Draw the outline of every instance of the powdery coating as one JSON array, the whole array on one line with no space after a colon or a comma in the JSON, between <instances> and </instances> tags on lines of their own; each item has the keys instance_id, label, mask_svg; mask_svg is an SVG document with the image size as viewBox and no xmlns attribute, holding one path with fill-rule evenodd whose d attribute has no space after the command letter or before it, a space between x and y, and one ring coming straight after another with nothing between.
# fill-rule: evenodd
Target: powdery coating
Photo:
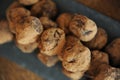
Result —
<instances>
[{"instance_id":1,"label":"powdery coating","mask_svg":"<svg viewBox=\"0 0 120 80\"><path fill-rule=\"evenodd\" d=\"M40 20L38 18L31 16L29 17L24 18L26 19L21 19L23 20L22 24L18 25L16 29L16 38L18 43L21 44L27 44L35 42L40 34L43 32L43 26L41 24Z\"/></svg>"},{"instance_id":2,"label":"powdery coating","mask_svg":"<svg viewBox=\"0 0 120 80\"><path fill-rule=\"evenodd\" d=\"M94 50L93 52L92 50L92 54L91 57L92 55L91 60L91 64L89 70L88 69L87 73L90 77L94 77L99 74L100 70L99 67L100 66L103 64L109 64L109 61L107 53L96 50Z\"/></svg>"},{"instance_id":3,"label":"powdery coating","mask_svg":"<svg viewBox=\"0 0 120 80\"><path fill-rule=\"evenodd\" d=\"M14 8L24 7L17 1L13 1L15 2L11 3L9 7L8 7L6 12L10 12L8 11Z\"/></svg>"},{"instance_id":4,"label":"powdery coating","mask_svg":"<svg viewBox=\"0 0 120 80\"><path fill-rule=\"evenodd\" d=\"M112 68L108 69L107 74L105 74L105 79L103 80L120 80L120 69L119 68L115 68L111 67Z\"/></svg>"},{"instance_id":5,"label":"powdery coating","mask_svg":"<svg viewBox=\"0 0 120 80\"><path fill-rule=\"evenodd\" d=\"M56 21L57 22L59 27L63 30L64 30L66 34L70 33L69 28L69 24L73 16L72 14L68 13L64 13L60 14Z\"/></svg>"},{"instance_id":6,"label":"powdery coating","mask_svg":"<svg viewBox=\"0 0 120 80\"><path fill-rule=\"evenodd\" d=\"M51 67L55 65L59 60L57 57L58 56L48 56L41 53L38 54L38 59L45 65L48 67Z\"/></svg>"},{"instance_id":7,"label":"powdery coating","mask_svg":"<svg viewBox=\"0 0 120 80\"><path fill-rule=\"evenodd\" d=\"M66 41L68 42L66 42L64 47L63 48L61 53L59 55L58 53L58 57L62 62L63 60L64 50L67 46L68 49L77 44L81 44L82 45L79 39L72 35L69 35L66 37ZM69 46L69 47L68 48L68 46Z\"/></svg>"},{"instance_id":8,"label":"powdery coating","mask_svg":"<svg viewBox=\"0 0 120 80\"><path fill-rule=\"evenodd\" d=\"M61 53L63 47L65 43L65 35L64 31L58 28L50 28L46 30L42 33L41 38L41 42L39 46L40 50L40 52L46 55L51 56Z\"/></svg>"},{"instance_id":9,"label":"powdery coating","mask_svg":"<svg viewBox=\"0 0 120 80\"><path fill-rule=\"evenodd\" d=\"M119 68L109 67L106 66L106 65L103 67L101 67L101 72L92 80L120 80L120 69Z\"/></svg>"},{"instance_id":10,"label":"powdery coating","mask_svg":"<svg viewBox=\"0 0 120 80\"><path fill-rule=\"evenodd\" d=\"M91 53L89 49L81 44L79 41L79 43L75 43L75 44L69 42L70 38L69 40L68 38L68 42L66 39L66 45L64 49L64 52L62 64L64 68L68 71L73 72L78 72L79 71L84 73L87 69L88 70L90 63L91 57ZM70 43L71 44L67 44L69 43Z\"/></svg>"},{"instance_id":11,"label":"powdery coating","mask_svg":"<svg viewBox=\"0 0 120 80\"><path fill-rule=\"evenodd\" d=\"M91 49L96 49L100 50L101 49L106 45L108 37L107 38L107 34L105 30L101 28L98 28L98 31L96 35L91 41L83 43L86 44L84 45L90 48Z\"/></svg>"},{"instance_id":12,"label":"powdery coating","mask_svg":"<svg viewBox=\"0 0 120 80\"><path fill-rule=\"evenodd\" d=\"M8 22L5 20L1 20L0 23L0 44L3 44L9 42L13 40L13 35L10 31L9 29Z\"/></svg>"},{"instance_id":13,"label":"powdery coating","mask_svg":"<svg viewBox=\"0 0 120 80\"><path fill-rule=\"evenodd\" d=\"M68 77L74 80L78 80L82 78L84 74L85 73L79 72L70 72L64 69L63 68L63 73Z\"/></svg>"},{"instance_id":14,"label":"powdery coating","mask_svg":"<svg viewBox=\"0 0 120 80\"><path fill-rule=\"evenodd\" d=\"M40 0L39 2L32 6L31 11L32 15L35 16L39 16L37 17L43 16L47 17L52 18L56 16L57 12L56 4L51 0Z\"/></svg>"},{"instance_id":15,"label":"powdery coating","mask_svg":"<svg viewBox=\"0 0 120 80\"><path fill-rule=\"evenodd\" d=\"M20 44L16 42L17 47L24 53L31 53L38 47L38 43L36 42L28 44L22 45L24 44Z\"/></svg>"},{"instance_id":16,"label":"powdery coating","mask_svg":"<svg viewBox=\"0 0 120 80\"><path fill-rule=\"evenodd\" d=\"M18 8L14 8L10 10L9 9L8 19L9 21L16 22L20 23L21 19L23 19L25 17L30 16L30 11L22 7Z\"/></svg>"},{"instance_id":17,"label":"powdery coating","mask_svg":"<svg viewBox=\"0 0 120 80\"><path fill-rule=\"evenodd\" d=\"M8 11L14 8L24 7L17 1L14 1L7 9L6 13L10 12Z\"/></svg>"},{"instance_id":18,"label":"powdery coating","mask_svg":"<svg viewBox=\"0 0 120 80\"><path fill-rule=\"evenodd\" d=\"M10 21L10 15L9 17L10 13L10 10L16 8L23 7L21 4L16 1L15 1L7 8L6 13L7 20L9 21L10 32L11 31L13 33L15 33L15 28L13 27L15 27L14 23Z\"/></svg>"},{"instance_id":19,"label":"powdery coating","mask_svg":"<svg viewBox=\"0 0 120 80\"><path fill-rule=\"evenodd\" d=\"M92 52L92 58L91 59L93 63L95 62L99 62L109 64L108 54L104 52L96 50L95 50L93 51Z\"/></svg>"},{"instance_id":20,"label":"powdery coating","mask_svg":"<svg viewBox=\"0 0 120 80\"><path fill-rule=\"evenodd\" d=\"M69 49L69 54L67 53L68 54L64 53L65 54L64 57L64 61L62 63L64 68L69 71L74 72L80 71L81 72L86 72L88 70L90 63L90 58L91 60L90 55L90 50L89 49L85 47L84 49L81 49L81 46L77 46L76 44L76 47L75 45L73 49L72 48L70 51ZM66 58L68 60L65 60L65 56ZM76 52L71 52L73 51L71 50L75 51ZM74 49L76 49L76 51L74 50L72 50Z\"/></svg>"},{"instance_id":21,"label":"powdery coating","mask_svg":"<svg viewBox=\"0 0 120 80\"><path fill-rule=\"evenodd\" d=\"M95 36L97 32L97 27L95 23L96 22L94 22L90 19L82 15L75 15L71 21L69 25L70 27L69 28L71 32L81 40L86 42L92 40Z\"/></svg>"},{"instance_id":22,"label":"powdery coating","mask_svg":"<svg viewBox=\"0 0 120 80\"><path fill-rule=\"evenodd\" d=\"M52 28L53 27L57 27L57 24L47 17L40 17L41 24L43 25L44 29Z\"/></svg>"},{"instance_id":23,"label":"powdery coating","mask_svg":"<svg viewBox=\"0 0 120 80\"><path fill-rule=\"evenodd\" d=\"M110 60L110 64L115 67L119 67L120 69L120 38L113 40L106 48L106 52L107 52L110 58L109 57Z\"/></svg>"},{"instance_id":24,"label":"powdery coating","mask_svg":"<svg viewBox=\"0 0 120 80\"><path fill-rule=\"evenodd\" d=\"M11 32L16 33L16 28L18 25L19 24L23 24L24 17L25 18L29 16L30 16L31 12L30 14L30 11L24 8L20 7L21 8L16 8L10 9L7 13L7 17L9 24L9 25Z\"/></svg>"},{"instance_id":25,"label":"powdery coating","mask_svg":"<svg viewBox=\"0 0 120 80\"><path fill-rule=\"evenodd\" d=\"M32 5L38 2L40 0L18 0L19 2L20 3L24 5Z\"/></svg>"}]
</instances>

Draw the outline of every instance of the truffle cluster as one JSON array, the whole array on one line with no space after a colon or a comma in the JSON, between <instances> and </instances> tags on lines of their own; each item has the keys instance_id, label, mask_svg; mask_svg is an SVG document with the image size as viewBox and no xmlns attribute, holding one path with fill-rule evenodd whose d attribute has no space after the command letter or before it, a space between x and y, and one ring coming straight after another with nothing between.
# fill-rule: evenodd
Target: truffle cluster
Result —
<instances>
[{"instance_id":1,"label":"truffle cluster","mask_svg":"<svg viewBox=\"0 0 120 80\"><path fill-rule=\"evenodd\" d=\"M0 21L0 36L2 36L0 40L0 44L2 44L10 41L14 38L15 42L17 46L22 52L26 53L30 53L34 51L38 47L39 51L37 55L38 59L45 65L48 67L54 66L58 61L61 61L63 69L63 73L70 78L76 80L80 80L84 75L93 80L119 80L120 76L120 39L116 39L106 47L107 42L108 38L106 31L103 28L97 27L96 23L92 20L87 17L80 14L64 13L58 15L57 12L58 11L55 3L51 0L19 0L13 2L6 11L7 21L5 20Z\"/></svg>"}]
</instances>

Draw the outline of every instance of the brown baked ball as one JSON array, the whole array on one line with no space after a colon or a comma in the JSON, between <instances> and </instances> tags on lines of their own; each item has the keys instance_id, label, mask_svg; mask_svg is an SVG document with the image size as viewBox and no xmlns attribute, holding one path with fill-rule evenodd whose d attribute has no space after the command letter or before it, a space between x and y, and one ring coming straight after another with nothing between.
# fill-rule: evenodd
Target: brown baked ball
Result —
<instances>
[{"instance_id":1,"label":"brown baked ball","mask_svg":"<svg viewBox=\"0 0 120 80\"><path fill-rule=\"evenodd\" d=\"M69 27L70 31L82 41L87 42L93 39L95 36L97 32L97 27L95 23L96 22L94 22L90 19L85 16L78 14L74 15L74 16L70 22Z\"/></svg>"},{"instance_id":2,"label":"brown baked ball","mask_svg":"<svg viewBox=\"0 0 120 80\"><path fill-rule=\"evenodd\" d=\"M19 8L23 7L18 1L14 1L7 9L6 11L6 15L7 19L9 22L10 31L13 33L15 33L15 28L13 27L15 27L13 22L11 22L11 17L10 19L11 12L10 11L15 8Z\"/></svg>"},{"instance_id":3,"label":"brown baked ball","mask_svg":"<svg viewBox=\"0 0 120 80\"><path fill-rule=\"evenodd\" d=\"M107 52L109 56L110 64L115 67L119 67L120 69L120 38L113 40L106 48L106 52Z\"/></svg>"},{"instance_id":4,"label":"brown baked ball","mask_svg":"<svg viewBox=\"0 0 120 80\"><path fill-rule=\"evenodd\" d=\"M65 35L64 31L59 28L50 28L46 30L42 33L41 38L41 42L39 46L40 48L40 52L46 55L51 56L61 53L63 47L65 43Z\"/></svg>"},{"instance_id":5,"label":"brown baked ball","mask_svg":"<svg viewBox=\"0 0 120 80\"><path fill-rule=\"evenodd\" d=\"M63 48L61 53L59 55L58 53L58 58L62 61L63 61L64 49L68 46L69 46L68 49L77 44L81 44L82 45L79 39L72 35L68 35L66 38L66 41L68 42L66 42L64 47Z\"/></svg>"},{"instance_id":6,"label":"brown baked ball","mask_svg":"<svg viewBox=\"0 0 120 80\"><path fill-rule=\"evenodd\" d=\"M44 29L52 28L53 27L57 27L57 24L53 21L47 17L40 17L41 24L43 25Z\"/></svg>"},{"instance_id":7,"label":"brown baked ball","mask_svg":"<svg viewBox=\"0 0 120 80\"><path fill-rule=\"evenodd\" d=\"M69 24L73 16L73 14L67 13L63 13L58 16L60 17L58 17L56 22L57 22L59 27L63 30L64 30L65 33L68 34L70 33L69 28Z\"/></svg>"},{"instance_id":8,"label":"brown baked ball","mask_svg":"<svg viewBox=\"0 0 120 80\"><path fill-rule=\"evenodd\" d=\"M69 37L66 41L65 47L63 53L63 59L62 64L64 68L68 71L73 72L79 72L77 71L81 72L85 72L87 69L88 71L88 69L90 65L91 57L91 53L89 49L81 44L80 42L72 42L70 38ZM75 41L75 40L76 39L72 40Z\"/></svg>"},{"instance_id":9,"label":"brown baked ball","mask_svg":"<svg viewBox=\"0 0 120 80\"><path fill-rule=\"evenodd\" d=\"M104 52L96 50L92 51L92 56L91 61L93 62L90 62L94 64L95 62L106 63L104 64L109 64L109 61L108 54Z\"/></svg>"},{"instance_id":10,"label":"brown baked ball","mask_svg":"<svg viewBox=\"0 0 120 80\"><path fill-rule=\"evenodd\" d=\"M107 53L96 50L94 50L93 52L92 50L91 58L91 62L89 70L88 69L87 73L90 77L94 77L99 74L100 71L99 66L101 66L103 64L109 64L108 54Z\"/></svg>"},{"instance_id":11,"label":"brown baked ball","mask_svg":"<svg viewBox=\"0 0 120 80\"><path fill-rule=\"evenodd\" d=\"M17 1L15 1L7 8L7 10L6 10L6 17L7 17L8 21L14 20L13 19L10 19L14 17L18 14L18 15L21 15L22 12L21 11L23 11L24 14L26 10L25 8L23 8L23 6ZM27 13L26 14L28 14L29 16L30 12L27 11ZM21 12L20 14L18 13ZM15 14L16 13L16 15ZM17 9L16 9L17 8ZM15 10L16 10L16 11ZM22 15L23 16L23 15ZM18 16L17 17L18 17Z\"/></svg>"},{"instance_id":12,"label":"brown baked ball","mask_svg":"<svg viewBox=\"0 0 120 80\"><path fill-rule=\"evenodd\" d=\"M64 58L62 64L65 69L72 72L78 72L76 71L82 72L86 72L88 69L90 65L90 61L91 57L90 54L90 50L89 49L85 47L83 48L80 46L77 45L72 49L71 50L75 51L73 52L69 50L69 53L65 54L67 53L64 53Z\"/></svg>"},{"instance_id":13,"label":"brown baked ball","mask_svg":"<svg viewBox=\"0 0 120 80\"><path fill-rule=\"evenodd\" d=\"M10 4L11 5L7 8L6 12L10 12L8 11L14 8L24 7L22 6L24 5L21 5L18 1L14 1L14 2Z\"/></svg>"},{"instance_id":14,"label":"brown baked ball","mask_svg":"<svg viewBox=\"0 0 120 80\"><path fill-rule=\"evenodd\" d=\"M14 8L9 10L7 14L7 18L9 23L9 25L11 32L16 33L16 27L19 25L17 24L22 24L23 23L23 19L29 16L30 16L30 11L24 8L20 7L21 8Z\"/></svg>"},{"instance_id":15,"label":"brown baked ball","mask_svg":"<svg viewBox=\"0 0 120 80\"><path fill-rule=\"evenodd\" d=\"M59 60L57 56L48 56L41 53L38 54L38 59L45 65L48 67L51 67L55 65Z\"/></svg>"},{"instance_id":16,"label":"brown baked ball","mask_svg":"<svg viewBox=\"0 0 120 80\"><path fill-rule=\"evenodd\" d=\"M63 72L65 75L73 80L78 80L82 78L84 74L85 73L79 72L71 72L64 69L63 68Z\"/></svg>"},{"instance_id":17,"label":"brown baked ball","mask_svg":"<svg viewBox=\"0 0 120 80\"><path fill-rule=\"evenodd\" d=\"M91 41L87 42L84 43L84 45L93 50L97 49L98 50L102 49L106 44L108 39L107 34L105 30L101 28L98 28L98 31L96 35Z\"/></svg>"},{"instance_id":18,"label":"brown baked ball","mask_svg":"<svg viewBox=\"0 0 120 80\"><path fill-rule=\"evenodd\" d=\"M100 67L101 70L98 75L94 78L91 80L120 80L120 69L119 68L115 68L108 65L105 65L105 64Z\"/></svg>"},{"instance_id":19,"label":"brown baked ball","mask_svg":"<svg viewBox=\"0 0 120 80\"><path fill-rule=\"evenodd\" d=\"M32 16L28 16L30 17L27 17L23 19L22 18L22 23L17 26L16 29L16 39L19 44L29 44L35 42L36 42L36 41L38 37L43 31L43 26L41 24L40 20L37 18Z\"/></svg>"},{"instance_id":20,"label":"brown baked ball","mask_svg":"<svg viewBox=\"0 0 120 80\"><path fill-rule=\"evenodd\" d=\"M31 11L32 15L35 16L39 17L43 16L51 18L54 18L56 16L57 12L56 4L51 0L40 0L39 2L32 6Z\"/></svg>"},{"instance_id":21,"label":"brown baked ball","mask_svg":"<svg viewBox=\"0 0 120 80\"><path fill-rule=\"evenodd\" d=\"M19 2L20 3L27 6L30 5L32 5L38 2L40 0L18 0Z\"/></svg>"},{"instance_id":22,"label":"brown baked ball","mask_svg":"<svg viewBox=\"0 0 120 80\"><path fill-rule=\"evenodd\" d=\"M22 7L18 8L14 8L9 10L8 17L8 21L16 22L20 23L21 20L25 18L24 17L30 16L31 12L30 14L30 11Z\"/></svg>"},{"instance_id":23,"label":"brown baked ball","mask_svg":"<svg viewBox=\"0 0 120 80\"><path fill-rule=\"evenodd\" d=\"M9 42L13 40L13 34L10 32L8 22L5 20L1 20L0 23L0 44L3 44Z\"/></svg>"}]
</instances>

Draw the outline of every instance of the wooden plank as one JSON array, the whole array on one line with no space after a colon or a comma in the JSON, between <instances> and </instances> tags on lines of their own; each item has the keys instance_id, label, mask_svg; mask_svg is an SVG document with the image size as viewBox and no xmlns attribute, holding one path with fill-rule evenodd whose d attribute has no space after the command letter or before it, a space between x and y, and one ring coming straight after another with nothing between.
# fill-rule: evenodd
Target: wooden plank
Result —
<instances>
[{"instance_id":1,"label":"wooden plank","mask_svg":"<svg viewBox=\"0 0 120 80\"><path fill-rule=\"evenodd\" d=\"M120 21L120 0L76 0L78 1L85 5L98 11L102 13L115 19Z\"/></svg>"},{"instance_id":2,"label":"wooden plank","mask_svg":"<svg viewBox=\"0 0 120 80\"><path fill-rule=\"evenodd\" d=\"M43 80L43 79L39 77L35 74L27 70L22 68L16 64L8 60L1 57L0 58L0 80Z\"/></svg>"}]
</instances>

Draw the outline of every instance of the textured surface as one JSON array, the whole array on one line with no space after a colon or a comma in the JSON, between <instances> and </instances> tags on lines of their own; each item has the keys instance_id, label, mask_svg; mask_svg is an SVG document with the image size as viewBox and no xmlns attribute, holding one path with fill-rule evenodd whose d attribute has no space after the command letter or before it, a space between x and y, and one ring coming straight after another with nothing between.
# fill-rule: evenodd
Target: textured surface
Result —
<instances>
[{"instance_id":1,"label":"textured surface","mask_svg":"<svg viewBox=\"0 0 120 80\"><path fill-rule=\"evenodd\" d=\"M22 68L16 64L4 58L0 57L0 80L44 80L33 73L27 70Z\"/></svg>"},{"instance_id":2,"label":"textured surface","mask_svg":"<svg viewBox=\"0 0 120 80\"><path fill-rule=\"evenodd\" d=\"M32 54L25 54L20 51L15 45L12 41L11 43L3 44L5 45L0 45L0 56L2 56L7 58L21 65L21 66L31 70L32 71L43 77L47 80L70 80L62 74L62 72L61 67L59 63L55 66L51 68L49 68L45 67L41 62L40 63L36 56L37 51L36 51ZM120 37L120 23L97 12L92 10L92 9L86 7L81 4L76 2L73 0L53 0L57 3L59 10L59 12L65 12L80 13L84 15L85 15L90 18L96 22L98 26L102 27L107 31L109 38L109 42L115 38ZM5 11L8 6L12 1L13 0L1 0L0 3L0 18L4 18L5 12Z\"/></svg>"},{"instance_id":3,"label":"textured surface","mask_svg":"<svg viewBox=\"0 0 120 80\"><path fill-rule=\"evenodd\" d=\"M111 17L120 21L120 14L119 16L120 12L120 0L77 0L80 2L90 7L91 8L92 8L102 13ZM103 6L104 5L106 6ZM116 11L117 11L117 12L116 13Z\"/></svg>"}]
</instances>

